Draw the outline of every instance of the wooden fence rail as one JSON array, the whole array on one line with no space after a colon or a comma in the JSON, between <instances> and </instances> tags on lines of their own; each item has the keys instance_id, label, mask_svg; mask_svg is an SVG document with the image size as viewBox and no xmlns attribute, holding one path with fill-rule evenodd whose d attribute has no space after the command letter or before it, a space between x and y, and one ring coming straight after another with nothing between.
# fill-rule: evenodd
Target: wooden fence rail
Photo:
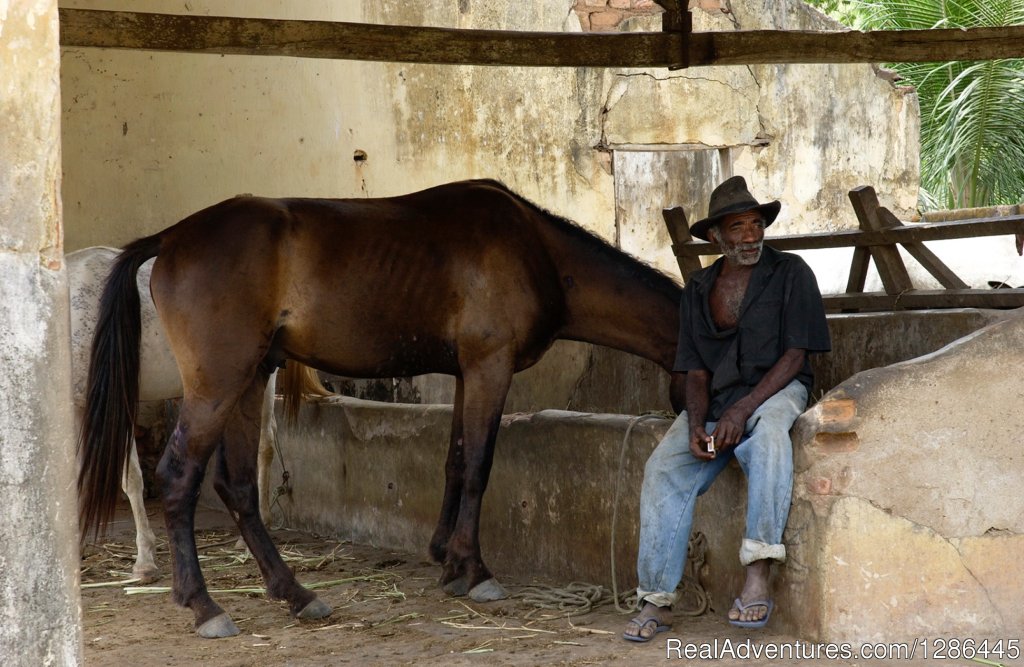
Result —
<instances>
[{"instance_id":1,"label":"wooden fence rail","mask_svg":"<svg viewBox=\"0 0 1024 667\"><path fill-rule=\"evenodd\" d=\"M860 229L800 235L766 236L765 243L779 250L808 250L847 247L855 248L845 293L823 295L827 310L845 312L968 307L981 308L1024 308L1024 289L972 289L923 244L929 241L1024 233L1024 215L1012 215L910 225L906 225L879 203L874 188L862 186L850 191L849 196L859 221ZM683 208L675 207L662 211L673 243L673 249L684 277L701 267L700 256L721 254L717 244L692 240ZM946 289L928 290L915 288L896 245L901 245ZM869 265L873 259L885 292L864 293Z\"/></svg>"}]
</instances>

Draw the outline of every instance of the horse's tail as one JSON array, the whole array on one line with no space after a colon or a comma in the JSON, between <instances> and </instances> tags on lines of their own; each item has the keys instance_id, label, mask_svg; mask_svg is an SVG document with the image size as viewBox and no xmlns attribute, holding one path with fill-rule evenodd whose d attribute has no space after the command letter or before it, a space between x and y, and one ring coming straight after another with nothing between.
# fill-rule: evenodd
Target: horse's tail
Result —
<instances>
[{"instance_id":1,"label":"horse's tail","mask_svg":"<svg viewBox=\"0 0 1024 667\"><path fill-rule=\"evenodd\" d=\"M81 466L78 481L78 490L80 499L79 516L84 536L91 528L98 534L113 517L123 473L133 435L138 403L139 388L141 321L137 273L143 263L159 253L160 234L140 239L125 247L116 260L107 279L101 299L97 324L91 349L87 384L85 415L79 443Z\"/></svg>"},{"instance_id":2,"label":"horse's tail","mask_svg":"<svg viewBox=\"0 0 1024 667\"><path fill-rule=\"evenodd\" d=\"M321 382L315 369L295 361L291 361L279 372L277 385L283 397L284 412L289 422L294 423L298 417L301 399L308 397L327 397L333 395Z\"/></svg>"}]
</instances>

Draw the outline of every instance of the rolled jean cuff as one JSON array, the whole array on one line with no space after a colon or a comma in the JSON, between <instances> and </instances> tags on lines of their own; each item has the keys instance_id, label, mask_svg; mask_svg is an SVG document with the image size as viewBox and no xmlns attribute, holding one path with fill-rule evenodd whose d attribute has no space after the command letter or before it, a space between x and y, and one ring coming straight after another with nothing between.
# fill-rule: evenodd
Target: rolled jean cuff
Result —
<instances>
[{"instance_id":1,"label":"rolled jean cuff","mask_svg":"<svg viewBox=\"0 0 1024 667\"><path fill-rule=\"evenodd\" d=\"M771 545L755 540L744 538L740 550L740 558L741 564L745 566L762 559L770 559L782 562L786 561L786 550L784 544L777 544Z\"/></svg>"},{"instance_id":2,"label":"rolled jean cuff","mask_svg":"<svg viewBox=\"0 0 1024 667\"><path fill-rule=\"evenodd\" d=\"M644 591L638 588L637 591L637 610L641 609L646 601L659 607L668 607L674 604L678 597L678 594L674 592L670 593Z\"/></svg>"}]
</instances>

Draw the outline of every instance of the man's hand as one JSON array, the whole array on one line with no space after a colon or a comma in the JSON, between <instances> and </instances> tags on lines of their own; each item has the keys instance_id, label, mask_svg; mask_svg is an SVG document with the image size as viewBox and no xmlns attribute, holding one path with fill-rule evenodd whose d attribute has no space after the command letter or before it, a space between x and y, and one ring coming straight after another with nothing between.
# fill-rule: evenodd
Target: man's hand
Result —
<instances>
[{"instance_id":1,"label":"man's hand","mask_svg":"<svg viewBox=\"0 0 1024 667\"><path fill-rule=\"evenodd\" d=\"M751 402L749 395L735 403L726 410L718 422L713 434L716 441L716 447L724 450L738 444L743 437L746 423L757 407L751 407Z\"/></svg>"},{"instance_id":2,"label":"man's hand","mask_svg":"<svg viewBox=\"0 0 1024 667\"><path fill-rule=\"evenodd\" d=\"M791 382L798 374L806 358L806 351L799 348L791 348L786 350L780 358L764 376L751 392L726 409L719 420L714 432L717 447L723 450L737 445L744 435L746 423L761 404Z\"/></svg>"},{"instance_id":3,"label":"man's hand","mask_svg":"<svg viewBox=\"0 0 1024 667\"><path fill-rule=\"evenodd\" d=\"M706 432L702 425L698 425L690 429L690 452L696 458L703 460L712 460L716 455L707 451L707 444L711 439Z\"/></svg>"}]
</instances>

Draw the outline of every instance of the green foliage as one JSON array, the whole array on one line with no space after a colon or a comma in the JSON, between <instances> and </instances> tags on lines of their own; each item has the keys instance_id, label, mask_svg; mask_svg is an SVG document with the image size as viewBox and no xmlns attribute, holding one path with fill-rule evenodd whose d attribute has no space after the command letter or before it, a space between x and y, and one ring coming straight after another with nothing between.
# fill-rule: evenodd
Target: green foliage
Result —
<instances>
[{"instance_id":1,"label":"green foliage","mask_svg":"<svg viewBox=\"0 0 1024 667\"><path fill-rule=\"evenodd\" d=\"M1024 202L1024 59L931 63L892 63L887 65L898 72L904 81L917 89L921 111L921 203L924 208L955 208ZM812 0L813 4L849 25L868 30L899 30L1024 25L1024 0ZM855 14L853 19L840 15L843 11Z\"/></svg>"},{"instance_id":2,"label":"green foliage","mask_svg":"<svg viewBox=\"0 0 1024 667\"><path fill-rule=\"evenodd\" d=\"M858 0L804 0L808 4L813 6L832 18L849 27L859 29L862 27L864 13Z\"/></svg>"}]
</instances>

